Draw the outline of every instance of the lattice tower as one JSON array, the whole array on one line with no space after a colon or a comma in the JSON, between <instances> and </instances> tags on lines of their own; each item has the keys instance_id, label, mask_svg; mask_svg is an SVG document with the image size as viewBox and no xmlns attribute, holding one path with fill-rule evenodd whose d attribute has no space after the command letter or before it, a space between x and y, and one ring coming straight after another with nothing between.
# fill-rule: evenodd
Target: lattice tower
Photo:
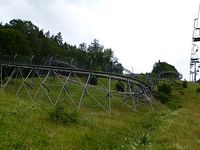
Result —
<instances>
[{"instance_id":1,"label":"lattice tower","mask_svg":"<svg viewBox=\"0 0 200 150\"><path fill-rule=\"evenodd\" d=\"M199 80L199 76L200 62L199 51L200 43L200 21L199 17L200 13L200 6L199 8L198 15L196 19L194 19L193 33L192 36L192 45L190 61L190 81L197 82L195 81Z\"/></svg>"}]
</instances>

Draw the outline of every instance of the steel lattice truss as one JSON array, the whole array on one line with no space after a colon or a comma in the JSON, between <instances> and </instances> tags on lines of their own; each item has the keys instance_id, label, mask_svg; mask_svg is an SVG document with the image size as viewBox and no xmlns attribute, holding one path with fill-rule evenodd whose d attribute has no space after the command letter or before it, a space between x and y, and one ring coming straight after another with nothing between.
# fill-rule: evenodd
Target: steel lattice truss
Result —
<instances>
[{"instance_id":1,"label":"steel lattice truss","mask_svg":"<svg viewBox=\"0 0 200 150\"><path fill-rule=\"evenodd\" d=\"M126 76L106 73L102 72L92 72L87 70L75 69L68 69L60 67L46 66L30 65L8 64L0 64L0 70L1 86L2 90L7 90L14 93L18 97L27 97L33 102L44 100L48 101L54 105L63 102L67 103L69 107L79 111L85 107L91 107L91 109L104 110L111 113L112 108L117 107L125 107L129 108L134 111L137 111L139 105L143 104L152 110L153 108L151 102L151 100L148 95L151 90L150 86L144 82L130 76ZM123 84L124 91L120 92L114 88L112 83L115 83L119 81ZM92 85L90 81L95 79L97 81L97 85Z\"/></svg>"},{"instance_id":2,"label":"steel lattice truss","mask_svg":"<svg viewBox=\"0 0 200 150\"><path fill-rule=\"evenodd\" d=\"M200 8L199 7L198 17L195 19L194 20L193 34L192 41L191 58L190 59L190 80L196 82L199 75L200 61L199 61L200 59L199 54L200 38L200 28L199 23L200 19L199 21Z\"/></svg>"}]
</instances>

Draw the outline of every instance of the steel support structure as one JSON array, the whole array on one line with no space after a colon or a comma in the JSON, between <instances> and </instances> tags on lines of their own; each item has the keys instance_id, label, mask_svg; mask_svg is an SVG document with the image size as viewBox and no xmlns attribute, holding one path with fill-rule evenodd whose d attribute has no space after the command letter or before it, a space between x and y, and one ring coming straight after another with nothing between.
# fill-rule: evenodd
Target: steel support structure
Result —
<instances>
[{"instance_id":1,"label":"steel support structure","mask_svg":"<svg viewBox=\"0 0 200 150\"><path fill-rule=\"evenodd\" d=\"M198 17L195 19L194 20L193 32L192 37L192 45L190 61L190 71L189 76L190 74L190 79L188 80L195 82L198 80L199 80L199 76L200 62L199 50L200 42L200 29L199 20L200 8L199 6Z\"/></svg>"},{"instance_id":2,"label":"steel support structure","mask_svg":"<svg viewBox=\"0 0 200 150\"><path fill-rule=\"evenodd\" d=\"M0 75L1 89L6 90L13 89L14 93L17 97L21 97L26 96L31 99L32 103L42 99L48 100L52 105L57 105L58 103L65 102L70 104L70 107L74 106L75 110L80 111L83 107L88 106L87 103L94 105L93 107L103 110L111 114L113 105L119 104L121 103L124 107L126 106L132 110L137 111L139 104L143 103L152 109L153 109L151 100L148 95L151 90L150 86L144 82L136 78L122 75L91 71L79 69L67 68L48 66L31 65L17 64L0 64ZM123 92L117 91L111 84L116 82L121 81L125 84L125 88ZM91 78L97 78L97 85L91 85ZM143 100L140 100L142 96ZM104 98L102 97L104 94Z\"/></svg>"}]
</instances>

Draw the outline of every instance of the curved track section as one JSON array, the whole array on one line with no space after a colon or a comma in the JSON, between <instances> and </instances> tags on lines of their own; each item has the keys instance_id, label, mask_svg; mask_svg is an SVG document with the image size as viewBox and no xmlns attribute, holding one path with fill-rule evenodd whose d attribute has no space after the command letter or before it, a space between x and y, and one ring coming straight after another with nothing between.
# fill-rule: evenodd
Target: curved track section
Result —
<instances>
[{"instance_id":1,"label":"curved track section","mask_svg":"<svg viewBox=\"0 0 200 150\"><path fill-rule=\"evenodd\" d=\"M127 107L136 112L138 108L142 103L149 108L153 109L149 95L151 91L151 87L145 82L134 77L116 74L73 68L69 68L50 66L31 65L25 64L14 64L2 63L0 65L1 87L4 90L9 90L14 92L17 97L24 96L29 97L34 103L39 99L44 99L49 100L51 104L55 105L64 101L69 103L70 108L74 107L78 112L82 109L87 106L91 107L97 110L101 109L107 111L111 113L112 108L118 108L121 103L122 108ZM117 83L121 88L123 90L116 90L115 86Z\"/></svg>"}]
</instances>

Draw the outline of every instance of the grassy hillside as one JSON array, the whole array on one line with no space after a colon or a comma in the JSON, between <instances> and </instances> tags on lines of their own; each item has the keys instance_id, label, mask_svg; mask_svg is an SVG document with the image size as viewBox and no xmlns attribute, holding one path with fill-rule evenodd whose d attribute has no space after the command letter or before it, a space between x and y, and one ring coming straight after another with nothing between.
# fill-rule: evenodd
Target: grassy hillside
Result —
<instances>
[{"instance_id":1,"label":"grassy hillside","mask_svg":"<svg viewBox=\"0 0 200 150\"><path fill-rule=\"evenodd\" d=\"M186 89L178 85L173 87L173 92L170 98L170 102L165 105L159 103L158 101L154 100L154 107L155 111L149 111L145 109L140 109L137 113L129 110L117 108L113 109L111 116L101 110L99 113L87 113L87 107L81 110L81 112L77 113L70 112L64 104L59 108L64 108L64 110L59 112L56 108L47 101L41 99L34 103L32 103L29 99L23 98L18 99L9 92L0 91L0 149L46 149L50 150L59 149L122 149L126 150L131 149L153 149L175 149L198 150L200 146L200 93L196 92L196 90L200 85L190 83ZM68 118L61 118L67 114ZM172 106L176 105L181 108L172 107Z\"/></svg>"}]
</instances>

